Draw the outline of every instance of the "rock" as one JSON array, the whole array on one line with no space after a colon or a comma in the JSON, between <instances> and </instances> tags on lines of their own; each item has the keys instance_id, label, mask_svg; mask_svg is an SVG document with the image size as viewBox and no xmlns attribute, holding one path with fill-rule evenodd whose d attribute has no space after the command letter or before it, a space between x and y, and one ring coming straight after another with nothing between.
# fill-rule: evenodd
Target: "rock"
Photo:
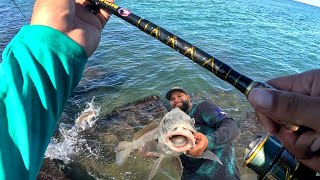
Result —
<instances>
[{"instance_id":1,"label":"rock","mask_svg":"<svg viewBox=\"0 0 320 180\"><path fill-rule=\"evenodd\" d=\"M63 168L64 170L65 165L62 161L58 160L52 160L48 158L45 158L43 161L42 166L38 175L37 180L67 180L69 179L64 172Z\"/></svg>"},{"instance_id":2,"label":"rock","mask_svg":"<svg viewBox=\"0 0 320 180\"><path fill-rule=\"evenodd\" d=\"M119 143L119 139L117 138L118 137L112 134L102 134L99 136L99 141L100 139L101 143L108 144L117 144Z\"/></svg>"}]
</instances>

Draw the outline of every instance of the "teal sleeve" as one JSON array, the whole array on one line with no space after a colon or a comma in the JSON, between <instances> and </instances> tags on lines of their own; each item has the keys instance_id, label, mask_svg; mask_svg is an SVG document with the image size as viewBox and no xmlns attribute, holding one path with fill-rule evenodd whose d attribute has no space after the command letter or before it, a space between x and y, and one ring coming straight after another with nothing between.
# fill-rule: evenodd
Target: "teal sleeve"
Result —
<instances>
[{"instance_id":1,"label":"teal sleeve","mask_svg":"<svg viewBox=\"0 0 320 180\"><path fill-rule=\"evenodd\" d=\"M64 34L52 28L44 26L33 25L31 26L24 26L20 31L8 45L4 51L2 57L2 62L0 65L0 179L36 179L47 147L53 134L65 104L68 98L79 82L82 77L82 73L87 59L87 55L81 46Z\"/></svg>"},{"instance_id":2,"label":"teal sleeve","mask_svg":"<svg viewBox=\"0 0 320 180\"><path fill-rule=\"evenodd\" d=\"M218 128L213 132L206 134L206 135L208 139L208 147L206 147L210 150L213 150L221 147L228 143L230 143L238 137L240 133L240 129L233 119L229 118L227 119L225 119L219 123Z\"/></svg>"},{"instance_id":3,"label":"teal sleeve","mask_svg":"<svg viewBox=\"0 0 320 180\"><path fill-rule=\"evenodd\" d=\"M220 148L226 144L231 143L240 133L240 128L234 119L229 117L223 110L210 101L206 100L207 101L202 101L197 104L194 110L194 117L202 127L199 127L202 133L205 134L208 139L208 145L207 149L212 150Z\"/></svg>"}]
</instances>

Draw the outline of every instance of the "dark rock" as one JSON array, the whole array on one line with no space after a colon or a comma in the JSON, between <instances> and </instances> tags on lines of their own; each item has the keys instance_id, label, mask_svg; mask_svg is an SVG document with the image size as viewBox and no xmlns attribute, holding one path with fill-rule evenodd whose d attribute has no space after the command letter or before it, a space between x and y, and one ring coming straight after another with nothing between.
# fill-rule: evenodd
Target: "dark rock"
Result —
<instances>
[{"instance_id":1,"label":"dark rock","mask_svg":"<svg viewBox=\"0 0 320 180\"><path fill-rule=\"evenodd\" d=\"M65 164L62 162L64 161L56 160L52 160L48 158L45 158L43 161L42 166L38 175L37 180L66 180L70 179L65 175L63 168L64 170Z\"/></svg>"}]
</instances>

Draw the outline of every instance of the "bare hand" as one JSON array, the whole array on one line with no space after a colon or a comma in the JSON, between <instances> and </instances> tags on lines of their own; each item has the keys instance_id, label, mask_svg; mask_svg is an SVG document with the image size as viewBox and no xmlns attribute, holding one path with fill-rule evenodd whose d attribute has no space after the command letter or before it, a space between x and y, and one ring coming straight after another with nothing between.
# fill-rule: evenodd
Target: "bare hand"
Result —
<instances>
[{"instance_id":1,"label":"bare hand","mask_svg":"<svg viewBox=\"0 0 320 180\"><path fill-rule=\"evenodd\" d=\"M186 152L186 154L194 157L200 157L204 151L205 151L208 146L208 139L204 134L200 133L195 133L193 134L196 141L195 143L196 143L195 147L194 147Z\"/></svg>"},{"instance_id":2,"label":"bare hand","mask_svg":"<svg viewBox=\"0 0 320 180\"><path fill-rule=\"evenodd\" d=\"M101 10L96 14L91 13L83 4L89 3L84 0L37 0L35 4L33 13L30 25L43 25L51 27L56 29L64 33L83 47L89 57L94 51L97 47L100 40L101 33L102 29L110 17L110 13L105 11ZM108 0L109 2L113 2L115 0Z\"/></svg>"},{"instance_id":3,"label":"bare hand","mask_svg":"<svg viewBox=\"0 0 320 180\"><path fill-rule=\"evenodd\" d=\"M267 83L280 90L260 89L254 89L250 91L248 99L257 112L258 119L268 132L272 133L281 141L288 151L292 153L297 159L309 167L317 171L320 171L320 99L320 70L318 69L294 75L269 80ZM277 122L282 122L304 126L310 128L302 133L297 133L289 130L279 125Z\"/></svg>"}]
</instances>

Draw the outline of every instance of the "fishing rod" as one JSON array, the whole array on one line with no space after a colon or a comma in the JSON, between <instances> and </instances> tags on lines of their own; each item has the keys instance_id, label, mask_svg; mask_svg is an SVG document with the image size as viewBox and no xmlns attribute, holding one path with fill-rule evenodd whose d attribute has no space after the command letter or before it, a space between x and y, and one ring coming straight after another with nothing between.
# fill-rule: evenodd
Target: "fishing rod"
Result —
<instances>
[{"instance_id":1,"label":"fishing rod","mask_svg":"<svg viewBox=\"0 0 320 180\"><path fill-rule=\"evenodd\" d=\"M120 18L125 21L137 27L142 31L154 37L163 43L177 51L192 60L212 73L221 79L226 81L237 89L247 97L249 93L252 88L274 88L269 85L263 82L256 81L236 71L226 64L195 46L191 44L179 37L173 34L151 22L136 15L130 11L106 0L89 0L95 7L91 7L89 8L100 9L98 8L104 9ZM296 131L299 129L299 126L290 124L286 124L278 122L286 127L291 130Z\"/></svg>"}]
</instances>

